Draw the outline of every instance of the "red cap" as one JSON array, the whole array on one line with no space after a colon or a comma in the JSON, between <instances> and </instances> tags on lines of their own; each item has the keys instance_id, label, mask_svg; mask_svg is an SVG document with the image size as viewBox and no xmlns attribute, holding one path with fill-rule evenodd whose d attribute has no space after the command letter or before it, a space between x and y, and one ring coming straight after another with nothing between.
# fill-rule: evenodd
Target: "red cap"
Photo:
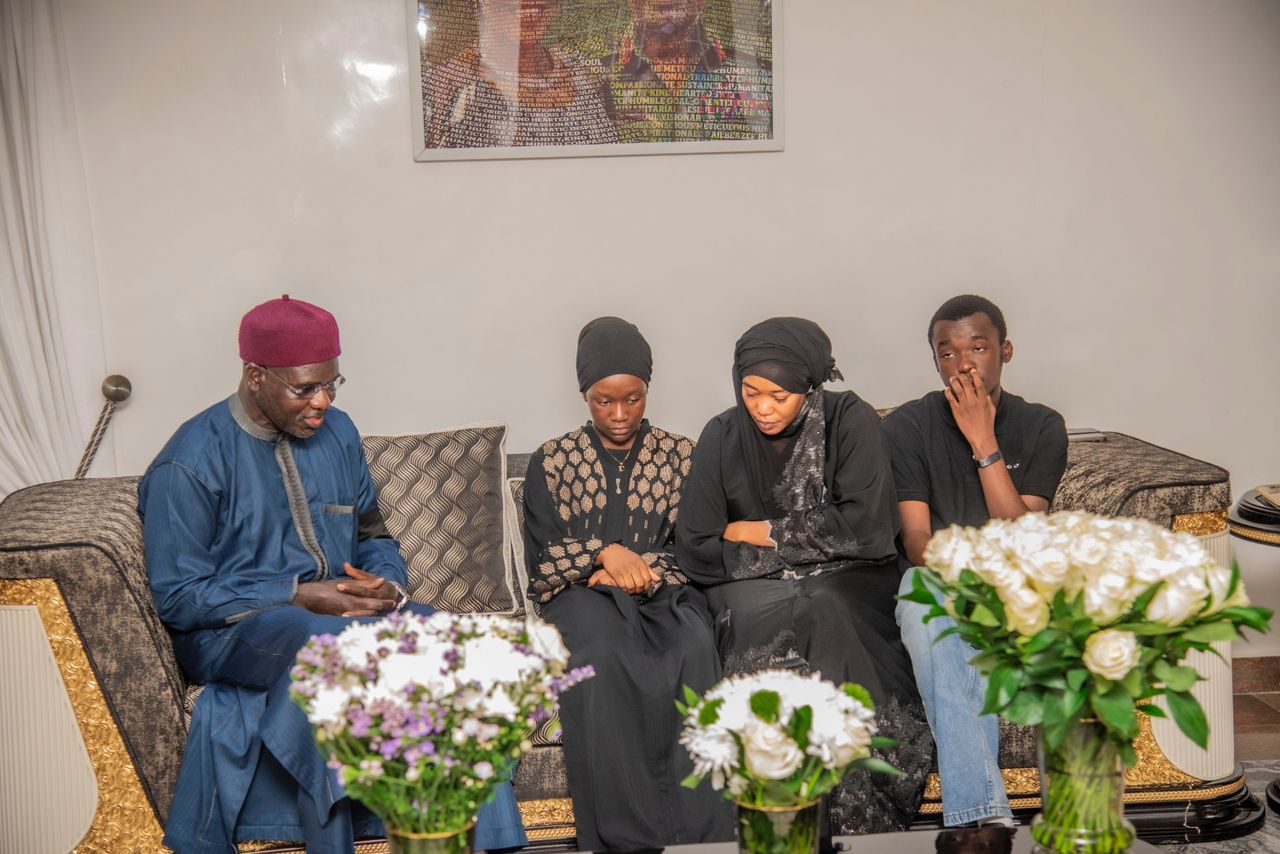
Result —
<instances>
[{"instance_id":1,"label":"red cap","mask_svg":"<svg viewBox=\"0 0 1280 854\"><path fill-rule=\"evenodd\" d=\"M243 316L239 330L239 351L242 360L265 366L292 367L321 363L338 357L340 353L339 332L336 320L331 313L315 305L284 295L280 298L257 305Z\"/></svg>"}]
</instances>

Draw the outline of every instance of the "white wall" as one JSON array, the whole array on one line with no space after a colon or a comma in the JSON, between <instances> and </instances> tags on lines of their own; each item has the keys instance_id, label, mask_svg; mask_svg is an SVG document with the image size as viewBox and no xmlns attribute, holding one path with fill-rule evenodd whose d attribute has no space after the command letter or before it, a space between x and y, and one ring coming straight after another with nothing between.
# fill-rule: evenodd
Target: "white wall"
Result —
<instances>
[{"instance_id":1,"label":"white wall","mask_svg":"<svg viewBox=\"0 0 1280 854\"><path fill-rule=\"evenodd\" d=\"M1229 467L1236 492L1280 477L1275 339L1280 299L1280 2L1060 2L783 0L787 151L782 153L415 164L411 159L404 5L399 0L63 1L96 239L109 370L129 375L136 391L111 428L121 472L140 472L181 420L234 389L236 321L248 306L284 291L333 309L344 329L344 405L366 432L406 432L483 419L510 421L512 449L523 449L584 419L572 371L577 328L596 314L619 313L639 323L657 353L650 417L695 436L705 419L731 402L728 374L733 339L752 321L777 313L808 315L824 323L850 385L880 406L919 395L935 385L923 328L939 301L975 289L1004 306L1017 352L1005 385L1060 409L1070 423L1123 431ZM1254 599L1280 607L1280 550L1254 546L1240 551ZM1280 653L1280 636L1237 651Z\"/></svg>"}]
</instances>

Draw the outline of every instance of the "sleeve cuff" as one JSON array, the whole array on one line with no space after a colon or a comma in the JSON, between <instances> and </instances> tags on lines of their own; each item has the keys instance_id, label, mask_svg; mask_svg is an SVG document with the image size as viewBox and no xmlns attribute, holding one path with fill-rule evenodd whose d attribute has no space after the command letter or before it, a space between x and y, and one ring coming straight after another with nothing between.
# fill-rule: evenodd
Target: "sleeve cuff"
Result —
<instances>
[{"instance_id":1,"label":"sleeve cuff","mask_svg":"<svg viewBox=\"0 0 1280 854\"><path fill-rule=\"evenodd\" d=\"M1036 485L1024 484L1021 485L1018 491L1020 495L1030 495L1042 498L1052 503L1056 493L1056 488L1050 488Z\"/></svg>"},{"instance_id":2,"label":"sleeve cuff","mask_svg":"<svg viewBox=\"0 0 1280 854\"><path fill-rule=\"evenodd\" d=\"M224 617L220 614L226 610L225 606L209 614L210 619L215 620L221 619L223 625L231 625L273 607L293 604L299 585L298 575L292 577L266 583L259 589L259 594L253 602L253 606L230 614Z\"/></svg>"},{"instance_id":3,"label":"sleeve cuff","mask_svg":"<svg viewBox=\"0 0 1280 854\"><path fill-rule=\"evenodd\" d=\"M778 548L781 540L785 539L789 532L786 518L779 519L769 519L763 520L769 527L767 536L775 549Z\"/></svg>"},{"instance_id":4,"label":"sleeve cuff","mask_svg":"<svg viewBox=\"0 0 1280 854\"><path fill-rule=\"evenodd\" d=\"M272 589L276 585L271 585L264 591L263 606L268 607L281 604L293 604L298 592L299 582L299 577L295 575L289 579L280 581L278 590Z\"/></svg>"},{"instance_id":5,"label":"sleeve cuff","mask_svg":"<svg viewBox=\"0 0 1280 854\"><path fill-rule=\"evenodd\" d=\"M590 540L583 550L590 560L588 565L589 573L594 571L596 567L596 561L601 553L606 549L612 545L618 544L621 541L603 542L598 540L595 542L600 543L596 548L591 548Z\"/></svg>"}]
</instances>

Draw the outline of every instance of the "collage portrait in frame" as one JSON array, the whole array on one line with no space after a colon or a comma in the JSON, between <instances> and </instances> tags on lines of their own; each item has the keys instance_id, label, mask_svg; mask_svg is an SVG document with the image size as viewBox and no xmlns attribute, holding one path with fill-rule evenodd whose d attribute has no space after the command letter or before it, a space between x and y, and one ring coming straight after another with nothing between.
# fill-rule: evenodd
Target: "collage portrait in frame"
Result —
<instances>
[{"instance_id":1,"label":"collage portrait in frame","mask_svg":"<svg viewBox=\"0 0 1280 854\"><path fill-rule=\"evenodd\" d=\"M781 41L776 0L406 0L409 28L410 68L420 68L412 101L414 154L418 161L782 150L781 75L775 45Z\"/></svg>"}]
</instances>

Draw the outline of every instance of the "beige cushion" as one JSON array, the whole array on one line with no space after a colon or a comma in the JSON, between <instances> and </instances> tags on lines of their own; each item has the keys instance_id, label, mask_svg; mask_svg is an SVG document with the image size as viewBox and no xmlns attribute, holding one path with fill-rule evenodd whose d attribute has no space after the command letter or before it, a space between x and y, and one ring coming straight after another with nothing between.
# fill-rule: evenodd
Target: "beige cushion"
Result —
<instances>
[{"instance_id":1,"label":"beige cushion","mask_svg":"<svg viewBox=\"0 0 1280 854\"><path fill-rule=\"evenodd\" d=\"M455 612L516 612L522 603L521 593L514 587L510 540L502 508L510 500L506 481L505 424L481 424L421 434L363 437L364 447L388 529L398 541L408 567L409 591L412 600Z\"/></svg>"},{"instance_id":2,"label":"beige cushion","mask_svg":"<svg viewBox=\"0 0 1280 854\"><path fill-rule=\"evenodd\" d=\"M508 489L505 496L508 501L506 516L508 525L507 531L511 564L511 582L518 595L518 616L525 616L528 606L527 594L528 588L528 579L524 545L524 510L523 503L524 477L511 477L507 481Z\"/></svg>"}]
</instances>

